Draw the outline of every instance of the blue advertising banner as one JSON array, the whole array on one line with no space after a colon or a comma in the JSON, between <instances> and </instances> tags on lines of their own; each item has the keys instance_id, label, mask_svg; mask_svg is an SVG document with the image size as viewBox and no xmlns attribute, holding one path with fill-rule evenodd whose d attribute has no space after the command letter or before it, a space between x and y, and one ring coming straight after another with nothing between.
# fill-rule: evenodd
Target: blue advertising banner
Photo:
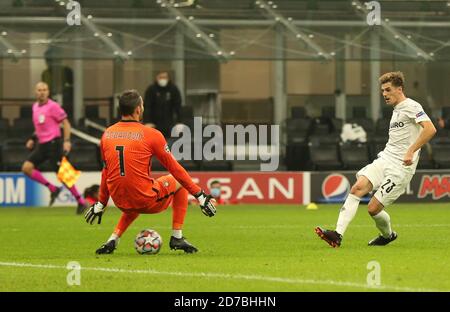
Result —
<instances>
[{"instance_id":1,"label":"blue advertising banner","mask_svg":"<svg viewBox=\"0 0 450 312\"><path fill-rule=\"evenodd\" d=\"M3 172L0 176L0 207L23 206L41 206L44 204L45 194L42 190L41 186L22 174L16 173L7 174Z\"/></svg>"},{"instance_id":2,"label":"blue advertising banner","mask_svg":"<svg viewBox=\"0 0 450 312\"><path fill-rule=\"evenodd\" d=\"M25 175L21 173L0 173L0 208L9 207L47 207L50 199L50 192L46 187L30 179ZM100 177L100 173L97 172L93 173L85 173L83 178L78 181L77 186L80 193L82 194L85 188L95 183L99 183ZM55 207L62 206L76 206L77 202L68 189L64 188L59 195L54 204ZM55 173L43 173L44 177L50 182L59 187L62 183L57 180Z\"/></svg>"}]
</instances>

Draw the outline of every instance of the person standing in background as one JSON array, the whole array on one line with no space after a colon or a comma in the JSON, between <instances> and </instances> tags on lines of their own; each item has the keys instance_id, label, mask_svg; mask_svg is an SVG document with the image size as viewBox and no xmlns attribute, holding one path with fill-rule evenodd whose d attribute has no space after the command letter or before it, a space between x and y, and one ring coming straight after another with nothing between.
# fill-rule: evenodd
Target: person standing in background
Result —
<instances>
[{"instance_id":1,"label":"person standing in background","mask_svg":"<svg viewBox=\"0 0 450 312\"><path fill-rule=\"evenodd\" d=\"M171 80L167 71L162 71L157 74L154 83L147 88L144 98L144 123L151 123L155 127L162 132L165 137L170 137L172 127L180 120L180 110L182 102L180 92L178 88Z\"/></svg>"}]
</instances>

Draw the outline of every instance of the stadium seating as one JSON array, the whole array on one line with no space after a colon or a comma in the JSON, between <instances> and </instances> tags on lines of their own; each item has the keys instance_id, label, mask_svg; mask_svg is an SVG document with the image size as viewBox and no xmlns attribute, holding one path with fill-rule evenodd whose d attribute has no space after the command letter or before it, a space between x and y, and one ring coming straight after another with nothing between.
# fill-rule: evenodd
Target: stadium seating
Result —
<instances>
[{"instance_id":1,"label":"stadium seating","mask_svg":"<svg viewBox=\"0 0 450 312\"><path fill-rule=\"evenodd\" d=\"M34 132L34 126L32 122L31 118L17 118L13 120L13 127L10 128L10 135L12 138L25 139L31 137L31 136Z\"/></svg>"},{"instance_id":2,"label":"stadium seating","mask_svg":"<svg viewBox=\"0 0 450 312\"><path fill-rule=\"evenodd\" d=\"M77 170L92 171L96 171L101 170L101 166L98 148L95 144L80 140L74 140L73 143L71 152L69 156L70 157L70 161L74 166Z\"/></svg>"},{"instance_id":3,"label":"stadium seating","mask_svg":"<svg viewBox=\"0 0 450 312\"><path fill-rule=\"evenodd\" d=\"M232 163L232 169L235 171L259 171L261 168L261 161L259 160L251 160L245 159L247 160L234 160L230 163Z\"/></svg>"},{"instance_id":4,"label":"stadium seating","mask_svg":"<svg viewBox=\"0 0 450 312\"><path fill-rule=\"evenodd\" d=\"M201 163L201 170L208 171L231 171L232 169L232 164L230 161L220 160L215 160L211 161L205 161Z\"/></svg>"},{"instance_id":5,"label":"stadium seating","mask_svg":"<svg viewBox=\"0 0 450 312\"><path fill-rule=\"evenodd\" d=\"M446 106L442 107L442 118L446 119L450 119L450 106Z\"/></svg>"},{"instance_id":6,"label":"stadium seating","mask_svg":"<svg viewBox=\"0 0 450 312\"><path fill-rule=\"evenodd\" d=\"M191 129L193 129L194 123L194 119L193 108L190 106L185 105L187 106L181 106L180 111L179 122L183 124L188 126Z\"/></svg>"},{"instance_id":7,"label":"stadium seating","mask_svg":"<svg viewBox=\"0 0 450 312\"><path fill-rule=\"evenodd\" d=\"M387 136L389 132L390 123L390 119L382 118L380 119L378 119L376 123L375 134L378 135Z\"/></svg>"},{"instance_id":8,"label":"stadium seating","mask_svg":"<svg viewBox=\"0 0 450 312\"><path fill-rule=\"evenodd\" d=\"M288 143L286 147L285 162L287 170L308 170L308 164L310 163L308 142L304 141L303 143Z\"/></svg>"},{"instance_id":9,"label":"stadium seating","mask_svg":"<svg viewBox=\"0 0 450 312\"><path fill-rule=\"evenodd\" d=\"M305 108L301 106L293 106L295 107L291 107L291 118L296 118L294 119L301 118L308 118L307 113Z\"/></svg>"},{"instance_id":10,"label":"stadium seating","mask_svg":"<svg viewBox=\"0 0 450 312\"><path fill-rule=\"evenodd\" d=\"M339 136L329 135L325 136L321 135L310 136L309 149L311 168L314 170L335 170L343 168L339 158L339 152L338 148Z\"/></svg>"},{"instance_id":11,"label":"stadium seating","mask_svg":"<svg viewBox=\"0 0 450 312\"><path fill-rule=\"evenodd\" d=\"M375 136L368 139L372 139L371 140L369 144L369 151L370 159L373 160L377 158L378 153L382 151L384 149L386 144L388 140L388 136L384 135L385 136L380 135L379 136Z\"/></svg>"},{"instance_id":12,"label":"stadium seating","mask_svg":"<svg viewBox=\"0 0 450 312\"><path fill-rule=\"evenodd\" d=\"M392 116L393 108L389 106L385 105L383 105L381 110L381 114L382 118L380 119L386 119L390 120Z\"/></svg>"},{"instance_id":13,"label":"stadium seating","mask_svg":"<svg viewBox=\"0 0 450 312\"><path fill-rule=\"evenodd\" d=\"M305 110L301 107L292 107L292 113L293 117L286 120L286 134L287 142L285 154L285 164L288 170L300 170L307 169L307 163L309 162L308 143L308 139L312 129L313 123L313 119L308 118L303 114Z\"/></svg>"},{"instance_id":14,"label":"stadium seating","mask_svg":"<svg viewBox=\"0 0 450 312\"><path fill-rule=\"evenodd\" d=\"M295 144L302 143L306 142L311 130L312 120L308 118L291 118L286 120L286 128L287 140L288 144Z\"/></svg>"},{"instance_id":15,"label":"stadium seating","mask_svg":"<svg viewBox=\"0 0 450 312\"><path fill-rule=\"evenodd\" d=\"M349 170L359 170L370 162L368 149L368 145L364 143L354 143L350 142L348 143L340 143L340 153L344 169Z\"/></svg>"},{"instance_id":16,"label":"stadium seating","mask_svg":"<svg viewBox=\"0 0 450 312\"><path fill-rule=\"evenodd\" d=\"M357 124L361 126L366 132L368 136L372 135L375 131L375 127L373 122L371 119L365 118L352 118L347 121L348 123Z\"/></svg>"},{"instance_id":17,"label":"stadium seating","mask_svg":"<svg viewBox=\"0 0 450 312\"><path fill-rule=\"evenodd\" d=\"M450 169L450 156L449 158L450 152L450 144L433 144L432 147L433 158L437 168L444 169Z\"/></svg>"},{"instance_id":18,"label":"stadium seating","mask_svg":"<svg viewBox=\"0 0 450 312\"><path fill-rule=\"evenodd\" d=\"M9 123L7 119L0 118L0 144L5 140L8 138L10 130Z\"/></svg>"},{"instance_id":19,"label":"stadium seating","mask_svg":"<svg viewBox=\"0 0 450 312\"><path fill-rule=\"evenodd\" d=\"M32 116L32 106L30 105L26 106L21 106L20 109L20 118L31 120Z\"/></svg>"},{"instance_id":20,"label":"stadium seating","mask_svg":"<svg viewBox=\"0 0 450 312\"><path fill-rule=\"evenodd\" d=\"M335 106L323 106L321 112L322 110L321 117L325 118L329 118L330 119L335 118L336 114L335 110Z\"/></svg>"},{"instance_id":21,"label":"stadium seating","mask_svg":"<svg viewBox=\"0 0 450 312\"><path fill-rule=\"evenodd\" d=\"M418 169L433 169L435 168L435 164L433 159L432 156L431 150L432 148L430 144L426 144L426 145L422 147L420 154L419 162L417 168Z\"/></svg>"},{"instance_id":22,"label":"stadium seating","mask_svg":"<svg viewBox=\"0 0 450 312\"><path fill-rule=\"evenodd\" d=\"M328 135L331 131L331 121L329 118L325 118L323 117L321 118L314 118L312 124L312 131L311 131L313 135Z\"/></svg>"},{"instance_id":23,"label":"stadium seating","mask_svg":"<svg viewBox=\"0 0 450 312\"><path fill-rule=\"evenodd\" d=\"M3 142L1 153L2 153L1 157L3 166L3 170L8 171L21 171L22 164L27 158L30 152L26 149L24 140L18 139L10 139Z\"/></svg>"},{"instance_id":24,"label":"stadium seating","mask_svg":"<svg viewBox=\"0 0 450 312\"><path fill-rule=\"evenodd\" d=\"M199 171L200 169L200 165L198 161L190 160L180 160L179 162L188 172L193 171Z\"/></svg>"},{"instance_id":25,"label":"stadium seating","mask_svg":"<svg viewBox=\"0 0 450 312\"><path fill-rule=\"evenodd\" d=\"M354 106L352 109L353 114L353 118L356 119L367 119L367 108L364 106Z\"/></svg>"},{"instance_id":26,"label":"stadium seating","mask_svg":"<svg viewBox=\"0 0 450 312\"><path fill-rule=\"evenodd\" d=\"M342 132L343 122L343 120L339 118L332 118L331 121L331 132L339 134Z\"/></svg>"}]
</instances>

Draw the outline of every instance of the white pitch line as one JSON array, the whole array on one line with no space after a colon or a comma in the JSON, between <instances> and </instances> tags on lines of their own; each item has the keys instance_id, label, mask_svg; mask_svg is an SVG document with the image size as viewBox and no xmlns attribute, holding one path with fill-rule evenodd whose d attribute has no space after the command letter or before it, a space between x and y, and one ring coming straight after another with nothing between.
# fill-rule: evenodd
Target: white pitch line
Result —
<instances>
[{"instance_id":1,"label":"white pitch line","mask_svg":"<svg viewBox=\"0 0 450 312\"><path fill-rule=\"evenodd\" d=\"M296 279L292 278L274 277L258 275L229 274L221 273L201 272L197 273L187 272L171 272L151 270L135 270L115 268L89 267L81 267L81 270L88 271L94 271L114 273L140 274L159 275L164 275L182 277L208 278L236 280L259 281L303 285L307 284L346 287L361 288L369 290L389 290L405 292L447 292L450 290L440 290L423 288L401 287L388 285L374 286L368 286L367 284L351 282L328 280ZM66 266L46 264L16 263L17 262L0 262L0 266L7 267L18 267L31 268L68 270Z\"/></svg>"},{"instance_id":2,"label":"white pitch line","mask_svg":"<svg viewBox=\"0 0 450 312\"><path fill-rule=\"evenodd\" d=\"M227 228L246 229L292 229L309 228L314 229L315 225L289 225L274 224L270 225L249 225L251 226L243 225L226 225ZM450 224L393 224L394 228L400 227L404 228L409 227L413 228L418 227L422 228L431 227L450 227ZM354 224L349 227L356 228L375 228L375 225L362 225ZM325 224L320 226L322 226L326 228L330 227L330 228L335 226L335 224ZM213 225L213 227L223 227L220 225Z\"/></svg>"}]
</instances>

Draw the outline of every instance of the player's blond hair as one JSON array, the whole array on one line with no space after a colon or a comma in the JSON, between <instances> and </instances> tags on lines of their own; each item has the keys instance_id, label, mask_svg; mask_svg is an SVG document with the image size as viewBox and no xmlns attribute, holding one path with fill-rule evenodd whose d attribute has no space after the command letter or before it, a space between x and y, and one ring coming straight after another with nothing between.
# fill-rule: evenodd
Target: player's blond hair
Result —
<instances>
[{"instance_id":1,"label":"player's blond hair","mask_svg":"<svg viewBox=\"0 0 450 312\"><path fill-rule=\"evenodd\" d=\"M398 71L394 72L389 72L382 75L379 79L380 84L390 83L393 85L392 86L405 88L404 87L404 84L405 80L404 75L402 72Z\"/></svg>"}]
</instances>

